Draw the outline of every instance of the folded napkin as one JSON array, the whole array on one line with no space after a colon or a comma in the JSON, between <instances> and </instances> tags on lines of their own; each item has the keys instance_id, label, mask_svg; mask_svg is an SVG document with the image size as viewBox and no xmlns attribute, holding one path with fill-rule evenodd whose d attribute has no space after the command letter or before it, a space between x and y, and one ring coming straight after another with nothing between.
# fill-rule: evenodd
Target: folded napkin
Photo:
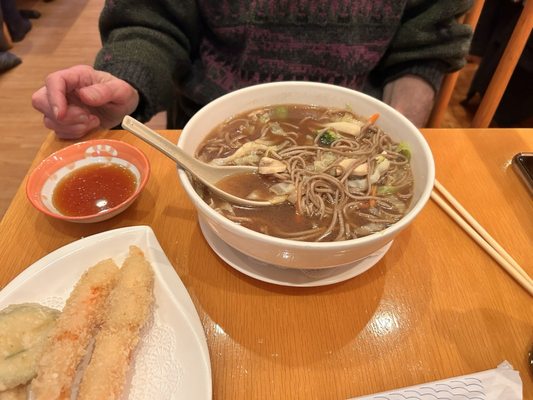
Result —
<instances>
[{"instance_id":1,"label":"folded napkin","mask_svg":"<svg viewBox=\"0 0 533 400\"><path fill-rule=\"evenodd\" d=\"M352 398L351 400L367 400L371 399L378 400L468 400L522 400L522 382L518 373L507 361L503 361L497 368L481 372L423 384L361 397Z\"/></svg>"}]
</instances>

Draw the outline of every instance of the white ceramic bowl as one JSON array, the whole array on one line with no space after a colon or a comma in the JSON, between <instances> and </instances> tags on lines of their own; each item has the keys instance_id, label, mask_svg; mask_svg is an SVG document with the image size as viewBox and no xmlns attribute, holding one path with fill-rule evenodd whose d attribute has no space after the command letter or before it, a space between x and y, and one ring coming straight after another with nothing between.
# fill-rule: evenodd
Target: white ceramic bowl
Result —
<instances>
[{"instance_id":1,"label":"white ceramic bowl","mask_svg":"<svg viewBox=\"0 0 533 400\"><path fill-rule=\"evenodd\" d=\"M335 242L305 242L278 238L259 233L232 222L216 212L205 203L194 190L184 171L179 170L179 177L186 192L195 206L200 219L209 226L218 237L230 246L243 253L260 261L280 267L314 269L337 267L351 264L366 257L387 245L403 230L411 224L428 200L434 183L434 163L431 151L423 136L413 124L392 108L380 101L362 93L333 85L307 82L277 82L253 86L232 92L209 103L193 116L184 128L177 145L192 155L207 135L219 124L231 117L242 112L265 106L279 104L303 104L342 108L349 106L356 114L363 115L380 114L377 124L395 140L408 142L411 150L411 162L414 178L414 195L408 212L400 221L380 232L361 238Z\"/></svg>"}]
</instances>

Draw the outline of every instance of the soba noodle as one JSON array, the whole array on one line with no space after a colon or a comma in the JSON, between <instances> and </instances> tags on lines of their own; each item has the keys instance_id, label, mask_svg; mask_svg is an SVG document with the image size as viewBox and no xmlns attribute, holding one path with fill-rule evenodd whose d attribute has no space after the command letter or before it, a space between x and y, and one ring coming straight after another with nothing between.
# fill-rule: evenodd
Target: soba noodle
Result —
<instances>
[{"instance_id":1,"label":"soba noodle","mask_svg":"<svg viewBox=\"0 0 533 400\"><path fill-rule=\"evenodd\" d=\"M201 146L196 156L203 161L219 165L259 165L259 173L232 177L218 184L222 188L241 197L275 202L275 206L254 209L230 204L214 196L196 182L197 190L208 204L228 218L247 227L269 235L303 241L324 241L345 240L368 235L382 230L399 220L407 211L413 192L413 180L409 162L410 154L407 144L395 142L375 124L375 118L361 118L349 110L297 105L279 105L249 111L227 121L215 129Z\"/></svg>"}]
</instances>

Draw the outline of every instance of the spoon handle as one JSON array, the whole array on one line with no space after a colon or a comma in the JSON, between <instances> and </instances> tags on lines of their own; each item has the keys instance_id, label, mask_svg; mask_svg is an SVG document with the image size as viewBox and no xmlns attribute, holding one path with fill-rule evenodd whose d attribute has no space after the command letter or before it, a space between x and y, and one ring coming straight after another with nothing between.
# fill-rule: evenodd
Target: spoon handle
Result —
<instances>
[{"instance_id":1,"label":"spoon handle","mask_svg":"<svg viewBox=\"0 0 533 400\"><path fill-rule=\"evenodd\" d=\"M149 144L155 147L177 163L181 167L189 171L194 171L194 166L198 163L193 158L167 139L140 122L130 116L125 116L122 122L122 127Z\"/></svg>"},{"instance_id":2,"label":"spoon handle","mask_svg":"<svg viewBox=\"0 0 533 400\"><path fill-rule=\"evenodd\" d=\"M135 119L129 116L124 116L122 123L122 127L147 143L154 147L173 160L182 168L188 171L210 189L221 197L234 203L249 206L269 206L273 204L269 201L257 201L241 198L226 192L217 187L216 184L221 178L228 175L226 168L232 170L231 174L238 172L234 167L221 167L213 168L199 161L188 154L171 142L159 134ZM256 167L248 167L249 168L256 169Z\"/></svg>"}]
</instances>

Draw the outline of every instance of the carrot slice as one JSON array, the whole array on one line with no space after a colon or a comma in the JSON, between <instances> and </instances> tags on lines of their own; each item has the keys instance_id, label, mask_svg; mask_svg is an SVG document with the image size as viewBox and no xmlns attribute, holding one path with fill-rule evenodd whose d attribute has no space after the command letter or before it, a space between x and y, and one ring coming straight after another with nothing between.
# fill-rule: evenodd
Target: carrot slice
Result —
<instances>
[{"instance_id":1,"label":"carrot slice","mask_svg":"<svg viewBox=\"0 0 533 400\"><path fill-rule=\"evenodd\" d=\"M377 190L377 186L375 185L374 184L371 188L370 192L370 196L376 196ZM371 208L375 207L377 202L376 199L370 199L369 202L369 207Z\"/></svg>"},{"instance_id":2,"label":"carrot slice","mask_svg":"<svg viewBox=\"0 0 533 400\"><path fill-rule=\"evenodd\" d=\"M376 114L372 114L369 118L368 116L368 122L371 124L375 124L375 123L379 117L381 115L378 113L374 113Z\"/></svg>"}]
</instances>

